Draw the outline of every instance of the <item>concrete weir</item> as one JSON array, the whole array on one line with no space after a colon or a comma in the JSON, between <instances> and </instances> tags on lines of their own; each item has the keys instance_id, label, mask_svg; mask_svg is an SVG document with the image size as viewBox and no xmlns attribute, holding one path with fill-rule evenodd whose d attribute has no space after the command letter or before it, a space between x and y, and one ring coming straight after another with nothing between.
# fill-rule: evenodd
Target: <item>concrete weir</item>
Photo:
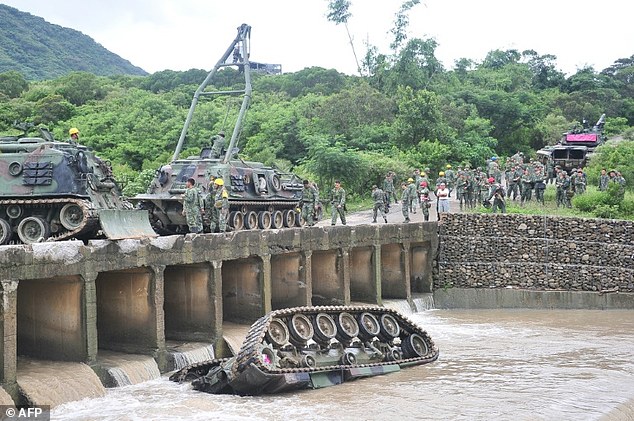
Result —
<instances>
[{"instance_id":1,"label":"concrete weir","mask_svg":"<svg viewBox=\"0 0 634 421\"><path fill-rule=\"evenodd\" d=\"M0 383L16 403L55 404L65 401L63 396L52 399L32 391L56 380L49 367L75 367L68 370L83 372L89 367L105 386L134 383L173 369L192 358L226 355L231 345L223 339L223 326L245 326L271 310L290 306L348 304L354 301L381 305L383 299L411 299L413 294L432 292L432 266L438 245L437 224L425 223L325 227L162 237L144 240L93 240L86 244L76 241L0 247L0 339ZM86 388L90 397L102 392L97 389ZM230 335L236 335L240 328L231 328ZM80 399L75 389L70 400Z\"/></svg>"}]
</instances>

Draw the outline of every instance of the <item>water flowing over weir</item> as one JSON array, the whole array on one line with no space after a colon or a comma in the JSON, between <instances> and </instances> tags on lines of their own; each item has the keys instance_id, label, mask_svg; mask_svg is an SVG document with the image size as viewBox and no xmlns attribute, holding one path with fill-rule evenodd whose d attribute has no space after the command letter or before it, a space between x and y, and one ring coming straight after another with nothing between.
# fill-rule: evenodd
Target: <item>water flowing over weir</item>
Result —
<instances>
[{"instance_id":1,"label":"water flowing over weir","mask_svg":"<svg viewBox=\"0 0 634 421\"><path fill-rule=\"evenodd\" d=\"M215 358L215 356L213 345L204 343L183 343L168 341L166 341L166 347L170 356L170 366L171 370L178 370L189 365L196 363L210 360Z\"/></svg>"},{"instance_id":2,"label":"water flowing over weir","mask_svg":"<svg viewBox=\"0 0 634 421\"><path fill-rule=\"evenodd\" d=\"M113 387L126 386L140 383L160 377L160 372L156 361L150 356L131 354L127 354L109 351L100 351L97 360L101 368L100 376L104 384L108 387Z\"/></svg>"},{"instance_id":3,"label":"water flowing over weir","mask_svg":"<svg viewBox=\"0 0 634 421\"><path fill-rule=\"evenodd\" d=\"M83 363L70 362L37 360L28 358L20 358L18 365L18 385L22 394L30 404L55 406L70 401L79 400L85 398L94 398L104 396L106 392L104 387L95 373L89 366Z\"/></svg>"},{"instance_id":4,"label":"water flowing over weir","mask_svg":"<svg viewBox=\"0 0 634 421\"><path fill-rule=\"evenodd\" d=\"M406 316L426 329L441 351L439 360L432 364L404 369L387 375L363 379L323 389L271 396L245 397L194 392L189 385L169 382L165 377L126 387L109 389L105 397L64 404L53 410L52 419L77 420L147 419L160 420L185 419L193 421L214 419L233 420L259 419L264 420L307 419L319 421L404 419L476 421L556 420L569 421L597 421L631 420L634 416L634 362L630 356L634 341L634 311L551 310L434 310L412 313ZM405 300L394 300L387 304L402 306Z\"/></svg>"}]
</instances>

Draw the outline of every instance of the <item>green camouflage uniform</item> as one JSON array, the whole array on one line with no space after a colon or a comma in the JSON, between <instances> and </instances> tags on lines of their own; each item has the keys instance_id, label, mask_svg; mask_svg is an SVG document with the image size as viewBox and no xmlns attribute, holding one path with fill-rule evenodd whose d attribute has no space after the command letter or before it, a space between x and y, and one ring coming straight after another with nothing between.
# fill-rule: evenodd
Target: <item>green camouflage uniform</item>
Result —
<instances>
[{"instance_id":1,"label":"green camouflage uniform","mask_svg":"<svg viewBox=\"0 0 634 421\"><path fill-rule=\"evenodd\" d=\"M385 207L386 209L386 196L384 192L379 188L375 188L372 192L372 198L374 202L373 211L373 221L371 222L376 222L378 213L380 210L381 215L387 224L386 212Z\"/></svg>"},{"instance_id":2,"label":"green camouflage uniform","mask_svg":"<svg viewBox=\"0 0 634 421\"><path fill-rule=\"evenodd\" d=\"M332 214L331 225L335 226L338 214L343 225L346 225L345 210L345 206L346 194L345 190L341 187L336 187L331 190L330 195L330 202L332 206Z\"/></svg>"},{"instance_id":3,"label":"green camouflage uniform","mask_svg":"<svg viewBox=\"0 0 634 421\"><path fill-rule=\"evenodd\" d=\"M421 187L420 196L421 194L421 207L424 218L425 221L429 221L429 213L430 215L429 209L431 206L430 190L426 187Z\"/></svg>"},{"instance_id":4,"label":"green camouflage uniform","mask_svg":"<svg viewBox=\"0 0 634 421\"><path fill-rule=\"evenodd\" d=\"M206 198L205 207L210 213L210 229L212 233L216 231L216 226L220 232L226 232L226 223L229 212L228 192L224 186L215 185L216 189L209 194Z\"/></svg>"},{"instance_id":5,"label":"green camouflage uniform","mask_svg":"<svg viewBox=\"0 0 634 421\"><path fill-rule=\"evenodd\" d=\"M305 221L307 226L313 226L315 223L315 207L317 206L318 196L317 190L310 184L304 187L302 191L302 196L300 200L301 214Z\"/></svg>"},{"instance_id":6,"label":"green camouflage uniform","mask_svg":"<svg viewBox=\"0 0 634 421\"><path fill-rule=\"evenodd\" d=\"M196 187L186 188L183 203L183 210L185 214L190 233L198 233L202 231L202 221L200 197L199 191Z\"/></svg>"},{"instance_id":7,"label":"green camouflage uniform","mask_svg":"<svg viewBox=\"0 0 634 421\"><path fill-rule=\"evenodd\" d=\"M410 190L407 185L403 184L402 187L402 193L401 197L402 207L402 213L404 217L404 222L410 222L409 213L409 203L410 203L412 199L410 197Z\"/></svg>"}]
</instances>

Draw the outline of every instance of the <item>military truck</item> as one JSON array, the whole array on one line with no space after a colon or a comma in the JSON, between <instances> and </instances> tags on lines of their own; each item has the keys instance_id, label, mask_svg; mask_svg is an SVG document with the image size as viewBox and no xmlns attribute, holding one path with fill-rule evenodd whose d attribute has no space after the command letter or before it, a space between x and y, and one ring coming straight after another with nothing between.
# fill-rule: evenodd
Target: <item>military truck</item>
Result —
<instances>
[{"instance_id":1,"label":"military truck","mask_svg":"<svg viewBox=\"0 0 634 421\"><path fill-rule=\"evenodd\" d=\"M192 177L202 191L203 196L208 193L210 177L222 178L229 195L230 210L227 223L233 230L293 227L302 223L296 210L303 187L301 178L291 173L281 171L257 162L245 161L238 157L237 145L245 116L251 101L252 89L251 85L250 38L251 27L245 23L238 28L238 34L195 92L171 162L158 169L155 177L145 194L137 195L130 199L141 208L149 211L152 225L159 234L188 233L186 219L182 212L182 203L186 180ZM209 141L208 146L202 148L198 156L180 157L197 104L203 96L242 95L242 100L228 145ZM207 90L218 71L227 67L236 67L244 77L244 89L226 90Z\"/></svg>"},{"instance_id":2,"label":"military truck","mask_svg":"<svg viewBox=\"0 0 634 421\"><path fill-rule=\"evenodd\" d=\"M61 141L55 140L47 128L35 126L31 123L16 123L15 128L22 130L21 134L0 137L0 240L0 245L11 243L30 243L61 240L73 238L86 239L101 235L113 239L147 237L156 235L149 224L147 212L132 209L132 205L123 199L109 163L99 158L90 149L71 140ZM39 136L29 136L32 131L39 131Z\"/></svg>"}]
</instances>

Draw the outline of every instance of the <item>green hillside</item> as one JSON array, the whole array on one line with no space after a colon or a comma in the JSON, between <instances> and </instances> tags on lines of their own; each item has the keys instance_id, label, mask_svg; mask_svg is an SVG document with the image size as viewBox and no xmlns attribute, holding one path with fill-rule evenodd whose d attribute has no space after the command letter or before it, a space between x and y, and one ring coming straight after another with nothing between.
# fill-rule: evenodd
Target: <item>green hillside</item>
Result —
<instances>
[{"instance_id":1,"label":"green hillside","mask_svg":"<svg viewBox=\"0 0 634 421\"><path fill-rule=\"evenodd\" d=\"M83 71L105 76L118 75L144 75L148 73L108 50L88 36L75 30L52 24L41 18L5 5L0 4L0 73L13 70L22 73L27 80L44 80L63 76L75 71Z\"/></svg>"}]
</instances>

